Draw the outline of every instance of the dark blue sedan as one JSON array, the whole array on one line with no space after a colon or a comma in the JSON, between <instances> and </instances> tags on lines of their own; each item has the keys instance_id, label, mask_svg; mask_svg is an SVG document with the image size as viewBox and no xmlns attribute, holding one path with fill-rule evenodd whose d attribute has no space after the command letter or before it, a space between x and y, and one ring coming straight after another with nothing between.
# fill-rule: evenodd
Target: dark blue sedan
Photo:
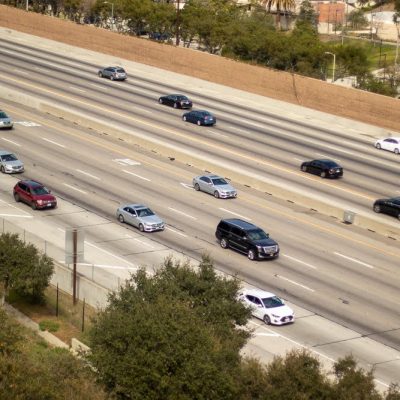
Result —
<instances>
[{"instance_id":1,"label":"dark blue sedan","mask_svg":"<svg viewBox=\"0 0 400 400\"><path fill-rule=\"evenodd\" d=\"M195 110L185 113L182 117L183 121L194 123L200 126L203 125L213 125L216 123L216 119L210 112L203 110Z\"/></svg>"}]
</instances>

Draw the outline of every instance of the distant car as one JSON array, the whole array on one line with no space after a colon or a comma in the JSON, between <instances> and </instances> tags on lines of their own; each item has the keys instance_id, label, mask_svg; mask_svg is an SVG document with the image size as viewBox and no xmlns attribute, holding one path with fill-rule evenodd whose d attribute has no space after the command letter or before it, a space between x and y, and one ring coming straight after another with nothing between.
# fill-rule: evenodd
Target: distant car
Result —
<instances>
[{"instance_id":1,"label":"distant car","mask_svg":"<svg viewBox=\"0 0 400 400\"><path fill-rule=\"evenodd\" d=\"M50 190L40 183L32 180L22 180L17 183L14 187L13 192L14 198L17 203L21 201L31 206L34 210L38 209L51 208L57 208L57 201L54 195L52 195Z\"/></svg>"},{"instance_id":2,"label":"distant car","mask_svg":"<svg viewBox=\"0 0 400 400\"><path fill-rule=\"evenodd\" d=\"M321 176L323 178L337 178L343 176L343 169L340 165L335 162L331 160L325 159L318 160L308 161L301 163L301 171Z\"/></svg>"},{"instance_id":3,"label":"distant car","mask_svg":"<svg viewBox=\"0 0 400 400\"><path fill-rule=\"evenodd\" d=\"M170 94L172 95L161 96L159 99L159 103L162 104L174 107L174 108L189 109L192 107L192 102L189 98L184 95L178 94Z\"/></svg>"},{"instance_id":4,"label":"distant car","mask_svg":"<svg viewBox=\"0 0 400 400\"><path fill-rule=\"evenodd\" d=\"M395 198L381 199L376 200L373 206L373 210L377 213L383 213L394 216L400 219L400 197L393 197Z\"/></svg>"},{"instance_id":5,"label":"distant car","mask_svg":"<svg viewBox=\"0 0 400 400\"><path fill-rule=\"evenodd\" d=\"M0 150L0 171L3 173L20 173L24 172L24 166L23 162L18 159L16 155L11 152L4 150Z\"/></svg>"},{"instance_id":6,"label":"distant car","mask_svg":"<svg viewBox=\"0 0 400 400\"><path fill-rule=\"evenodd\" d=\"M142 232L151 232L159 230L164 230L165 226L163 220L158 216L149 208L144 205L140 204L129 204L121 206L117 209L116 215L118 219L121 223L125 222L138 228Z\"/></svg>"},{"instance_id":7,"label":"distant car","mask_svg":"<svg viewBox=\"0 0 400 400\"><path fill-rule=\"evenodd\" d=\"M251 289L247 290L243 290L239 295L239 299L246 305L250 307L253 316L262 320L268 325L272 324L275 325L281 325L295 322L294 321L294 311L289 306L285 305L284 301L272 293L257 289Z\"/></svg>"},{"instance_id":8,"label":"distant car","mask_svg":"<svg viewBox=\"0 0 400 400\"><path fill-rule=\"evenodd\" d=\"M388 137L390 138L381 139L376 141L374 146L378 149L387 150L395 153L396 154L400 154L400 137Z\"/></svg>"},{"instance_id":9,"label":"distant car","mask_svg":"<svg viewBox=\"0 0 400 400\"><path fill-rule=\"evenodd\" d=\"M125 70L123 68L119 67L107 67L98 71L98 73L99 77L103 77L108 78L113 81L114 80L119 80L123 81L127 79L127 74Z\"/></svg>"},{"instance_id":10,"label":"distant car","mask_svg":"<svg viewBox=\"0 0 400 400\"><path fill-rule=\"evenodd\" d=\"M237 193L236 189L229 184L225 179L219 176L215 175L204 175L193 178L193 186L196 191L202 191L207 193L212 194L217 198L233 198L237 197Z\"/></svg>"},{"instance_id":11,"label":"distant car","mask_svg":"<svg viewBox=\"0 0 400 400\"><path fill-rule=\"evenodd\" d=\"M0 110L0 129L12 129L13 127L13 122L12 120L4 111Z\"/></svg>"},{"instance_id":12,"label":"distant car","mask_svg":"<svg viewBox=\"0 0 400 400\"><path fill-rule=\"evenodd\" d=\"M216 123L216 119L210 112L203 110L194 110L183 114L182 118L184 120L182 121L192 122L190 123L195 123L200 126L201 125L213 125Z\"/></svg>"}]
</instances>

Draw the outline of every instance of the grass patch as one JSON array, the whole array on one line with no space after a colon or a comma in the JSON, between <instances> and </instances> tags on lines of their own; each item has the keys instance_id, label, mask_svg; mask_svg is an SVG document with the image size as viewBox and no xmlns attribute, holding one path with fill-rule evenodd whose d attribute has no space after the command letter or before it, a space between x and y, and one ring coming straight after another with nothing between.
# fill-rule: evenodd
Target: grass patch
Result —
<instances>
[{"instance_id":1,"label":"grass patch","mask_svg":"<svg viewBox=\"0 0 400 400\"><path fill-rule=\"evenodd\" d=\"M59 323L52 320L43 320L39 322L39 327L41 331L47 331L52 333L58 331L60 327L60 325Z\"/></svg>"}]
</instances>

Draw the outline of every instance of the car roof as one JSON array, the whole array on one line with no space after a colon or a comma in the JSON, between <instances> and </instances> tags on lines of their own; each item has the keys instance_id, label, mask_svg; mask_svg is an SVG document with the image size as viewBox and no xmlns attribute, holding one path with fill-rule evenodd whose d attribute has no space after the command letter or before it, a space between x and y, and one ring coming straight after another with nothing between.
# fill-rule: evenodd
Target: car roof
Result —
<instances>
[{"instance_id":1,"label":"car roof","mask_svg":"<svg viewBox=\"0 0 400 400\"><path fill-rule=\"evenodd\" d=\"M332 160L328 159L317 159L312 161L316 162L314 161L320 162L326 164L335 165L339 166L340 165L336 162Z\"/></svg>"},{"instance_id":2,"label":"car roof","mask_svg":"<svg viewBox=\"0 0 400 400\"><path fill-rule=\"evenodd\" d=\"M253 229L260 229L260 228L253 224L243 220L235 218L229 218L231 219L226 219L220 220L227 223L233 225L240 227L240 228L248 230Z\"/></svg>"},{"instance_id":3,"label":"car roof","mask_svg":"<svg viewBox=\"0 0 400 400\"><path fill-rule=\"evenodd\" d=\"M133 204L126 204L120 207L123 207L121 208L129 207L137 210L138 209L148 208L148 207L142 204L138 204L137 203Z\"/></svg>"},{"instance_id":4,"label":"car roof","mask_svg":"<svg viewBox=\"0 0 400 400\"><path fill-rule=\"evenodd\" d=\"M222 178L221 176L213 174L209 174L205 175L201 175L201 177L207 177L211 179Z\"/></svg>"},{"instance_id":5,"label":"car roof","mask_svg":"<svg viewBox=\"0 0 400 400\"><path fill-rule=\"evenodd\" d=\"M266 291L259 289L246 289L240 292L244 295L252 295L261 298L267 298L276 296L274 293Z\"/></svg>"},{"instance_id":6,"label":"car roof","mask_svg":"<svg viewBox=\"0 0 400 400\"><path fill-rule=\"evenodd\" d=\"M0 150L0 156L4 155L13 154L15 154L11 151L3 150Z\"/></svg>"}]
</instances>

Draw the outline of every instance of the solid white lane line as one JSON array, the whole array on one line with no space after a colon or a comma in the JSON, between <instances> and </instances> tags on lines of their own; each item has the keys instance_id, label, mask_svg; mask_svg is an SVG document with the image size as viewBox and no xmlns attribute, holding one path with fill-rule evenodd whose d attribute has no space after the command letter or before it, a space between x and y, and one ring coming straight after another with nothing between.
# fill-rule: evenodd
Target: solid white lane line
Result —
<instances>
[{"instance_id":1,"label":"solid white lane line","mask_svg":"<svg viewBox=\"0 0 400 400\"><path fill-rule=\"evenodd\" d=\"M80 169L76 169L76 171L87 176L96 180L101 180L100 178L89 173L81 170Z\"/></svg>"},{"instance_id":2,"label":"solid white lane line","mask_svg":"<svg viewBox=\"0 0 400 400\"><path fill-rule=\"evenodd\" d=\"M253 332L253 335L256 336L273 337L279 337L281 336L277 333L273 333L257 332Z\"/></svg>"},{"instance_id":3,"label":"solid white lane line","mask_svg":"<svg viewBox=\"0 0 400 400\"><path fill-rule=\"evenodd\" d=\"M29 215L25 215L9 214L0 214L0 216L5 217L10 217L27 218L33 218L33 216Z\"/></svg>"},{"instance_id":4,"label":"solid white lane line","mask_svg":"<svg viewBox=\"0 0 400 400\"><path fill-rule=\"evenodd\" d=\"M109 269L128 270L136 270L139 268L135 267L125 267L121 266L105 265L100 264L84 263L77 263L78 265L85 266L90 266L98 268Z\"/></svg>"},{"instance_id":5,"label":"solid white lane line","mask_svg":"<svg viewBox=\"0 0 400 400\"><path fill-rule=\"evenodd\" d=\"M32 217L29 213L25 211L10 203L5 202L7 201L0 200L0 202L6 204L6 205L19 211Z\"/></svg>"},{"instance_id":6,"label":"solid white lane line","mask_svg":"<svg viewBox=\"0 0 400 400\"><path fill-rule=\"evenodd\" d=\"M228 136L219 132L215 130L213 130L207 129L207 132L212 133L214 135L218 135L224 137L228 137Z\"/></svg>"},{"instance_id":7,"label":"solid white lane line","mask_svg":"<svg viewBox=\"0 0 400 400\"><path fill-rule=\"evenodd\" d=\"M86 91L80 88L70 85L69 84L69 88L73 89L73 90L85 93Z\"/></svg>"},{"instance_id":8,"label":"solid white lane line","mask_svg":"<svg viewBox=\"0 0 400 400\"><path fill-rule=\"evenodd\" d=\"M3 138L1 139L7 142L11 143L19 147L21 147L21 145L9 139Z\"/></svg>"},{"instance_id":9,"label":"solid white lane line","mask_svg":"<svg viewBox=\"0 0 400 400\"><path fill-rule=\"evenodd\" d=\"M247 133L248 133L248 131L243 129L232 126L229 126L229 128L240 132Z\"/></svg>"},{"instance_id":10,"label":"solid white lane line","mask_svg":"<svg viewBox=\"0 0 400 400\"><path fill-rule=\"evenodd\" d=\"M134 176L143 180L147 181L151 181L150 179L146 178L131 172L126 170L121 170L126 173Z\"/></svg>"},{"instance_id":11,"label":"solid white lane line","mask_svg":"<svg viewBox=\"0 0 400 400\"><path fill-rule=\"evenodd\" d=\"M314 266L305 262L288 255L284 254L282 255L280 255L294 261L301 264L313 269L317 269L318 268Z\"/></svg>"},{"instance_id":12,"label":"solid white lane line","mask_svg":"<svg viewBox=\"0 0 400 400\"><path fill-rule=\"evenodd\" d=\"M87 194L88 193L84 191L75 187L75 186L70 185L66 183L63 183L63 185L69 188L79 192L83 194Z\"/></svg>"},{"instance_id":13,"label":"solid white lane line","mask_svg":"<svg viewBox=\"0 0 400 400\"><path fill-rule=\"evenodd\" d=\"M14 69L14 71L20 73L21 74L28 75L28 72L27 71L23 71L18 69Z\"/></svg>"},{"instance_id":14,"label":"solid white lane line","mask_svg":"<svg viewBox=\"0 0 400 400\"><path fill-rule=\"evenodd\" d=\"M301 287L306 290L313 292L315 292L315 290L308 287L292 280L290 279L277 274L273 275L278 278L282 279L297 286Z\"/></svg>"},{"instance_id":15,"label":"solid white lane line","mask_svg":"<svg viewBox=\"0 0 400 400\"><path fill-rule=\"evenodd\" d=\"M251 221L251 219L247 217L241 215L232 211L220 207L219 209L222 211L226 212L239 217L245 219L249 221Z\"/></svg>"},{"instance_id":16,"label":"solid white lane line","mask_svg":"<svg viewBox=\"0 0 400 400\"><path fill-rule=\"evenodd\" d=\"M109 89L98 84L92 83L90 83L90 85L99 89L106 90L107 90Z\"/></svg>"},{"instance_id":17,"label":"solid white lane line","mask_svg":"<svg viewBox=\"0 0 400 400\"><path fill-rule=\"evenodd\" d=\"M167 226L164 228L166 229L181 236L186 237L188 236L184 234L171 228Z\"/></svg>"},{"instance_id":18,"label":"solid white lane line","mask_svg":"<svg viewBox=\"0 0 400 400\"><path fill-rule=\"evenodd\" d=\"M173 209L175 208L168 207L168 209L177 213L185 216L191 219L196 220L197 220L197 218L183 212L179 210Z\"/></svg>"},{"instance_id":19,"label":"solid white lane line","mask_svg":"<svg viewBox=\"0 0 400 400\"><path fill-rule=\"evenodd\" d=\"M316 153L317 155L324 158L331 159L336 161L341 162L339 159L331 157L327 155L319 153Z\"/></svg>"},{"instance_id":20,"label":"solid white lane line","mask_svg":"<svg viewBox=\"0 0 400 400\"><path fill-rule=\"evenodd\" d=\"M116 255L93 244L89 242L85 241L85 245L86 244L99 250L113 257L122 261L127 264L131 265L136 268L138 268L136 265L124 259L123 258Z\"/></svg>"},{"instance_id":21,"label":"solid white lane line","mask_svg":"<svg viewBox=\"0 0 400 400\"><path fill-rule=\"evenodd\" d=\"M49 139L42 137L42 140L44 140L55 145L63 148L67 147L63 145Z\"/></svg>"},{"instance_id":22,"label":"solid white lane line","mask_svg":"<svg viewBox=\"0 0 400 400\"><path fill-rule=\"evenodd\" d=\"M371 269L374 269L374 266L371 265L353 258L342 254L337 252L334 252L335 255L339 256L348 260L359 264Z\"/></svg>"}]
</instances>

